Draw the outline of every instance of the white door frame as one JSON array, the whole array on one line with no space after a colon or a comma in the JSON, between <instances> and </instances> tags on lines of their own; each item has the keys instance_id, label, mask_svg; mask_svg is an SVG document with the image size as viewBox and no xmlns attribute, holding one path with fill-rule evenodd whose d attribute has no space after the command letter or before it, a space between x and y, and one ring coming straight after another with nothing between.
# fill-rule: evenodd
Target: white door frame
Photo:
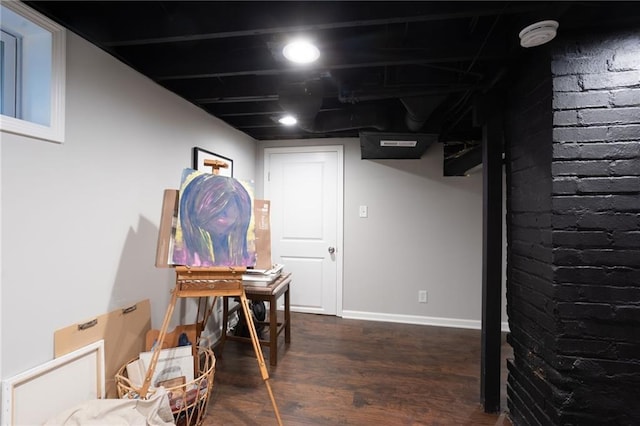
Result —
<instances>
[{"instance_id":1,"label":"white door frame","mask_svg":"<svg viewBox=\"0 0 640 426\"><path fill-rule=\"evenodd\" d=\"M336 190L336 248L335 256L336 270L336 316L342 317L343 311L343 258L344 236L344 147L341 145L320 145L316 146L290 147L278 147L264 148L263 155L263 193L267 199L267 185L269 181L270 160L269 156L272 152L281 154L292 153L333 152L337 153L337 180L338 184ZM293 279L295 283L295 277Z\"/></svg>"}]
</instances>

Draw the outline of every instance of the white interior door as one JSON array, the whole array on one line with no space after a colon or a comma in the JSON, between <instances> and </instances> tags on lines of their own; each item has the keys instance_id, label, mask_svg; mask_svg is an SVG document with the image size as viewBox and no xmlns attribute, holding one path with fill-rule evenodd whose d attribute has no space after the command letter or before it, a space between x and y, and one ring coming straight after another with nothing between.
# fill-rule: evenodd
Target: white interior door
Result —
<instances>
[{"instance_id":1,"label":"white interior door","mask_svg":"<svg viewBox=\"0 0 640 426\"><path fill-rule=\"evenodd\" d=\"M285 264L285 270L293 273L291 292L291 310L302 312L335 315L342 315L342 231L343 191L343 146L319 146L292 148L266 148L264 154L264 195L271 203L271 223L272 257L274 263Z\"/></svg>"}]
</instances>

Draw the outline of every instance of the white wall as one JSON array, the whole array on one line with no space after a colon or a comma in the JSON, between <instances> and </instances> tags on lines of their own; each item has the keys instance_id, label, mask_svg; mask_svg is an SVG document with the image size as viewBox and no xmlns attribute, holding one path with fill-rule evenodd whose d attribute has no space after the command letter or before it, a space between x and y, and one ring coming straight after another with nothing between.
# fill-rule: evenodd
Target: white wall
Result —
<instances>
[{"instance_id":1,"label":"white wall","mask_svg":"<svg viewBox=\"0 0 640 426\"><path fill-rule=\"evenodd\" d=\"M254 180L256 147L253 139L233 129L159 86L72 33L67 34L66 140L63 145L2 133L1 178L1 302L0 331L2 339L1 374L6 378L51 359L53 354L53 334L56 330L147 298L151 299L153 328L160 327L174 282L173 270L155 269L154 263L163 189L178 187L182 168L191 166L191 147L198 146L233 159L235 177Z\"/></svg>"},{"instance_id":2,"label":"white wall","mask_svg":"<svg viewBox=\"0 0 640 426\"><path fill-rule=\"evenodd\" d=\"M3 288L2 283L3 270L2 265L2 245L2 209L2 174L0 169L0 380L5 376L2 375L3 369L3 348L2 341L3 343L2 333L3 327L2 325L3 321L2 308L3 304L2 289ZM0 166L2 163L2 148L4 144L0 143ZM0 131L0 137L2 137L2 133Z\"/></svg>"},{"instance_id":3,"label":"white wall","mask_svg":"<svg viewBox=\"0 0 640 426\"><path fill-rule=\"evenodd\" d=\"M324 145L343 145L345 150L344 179L344 236L343 317L479 328L481 319L482 259L482 172L466 177L443 177L443 145L433 144L420 160L361 160L359 139L319 139L308 141L264 141L258 143L257 188L262 191L262 165L264 148L278 146ZM428 304L418 303L418 290L428 290ZM368 205L369 217L365 219L358 216L359 205ZM503 323L507 321L503 300Z\"/></svg>"}]
</instances>

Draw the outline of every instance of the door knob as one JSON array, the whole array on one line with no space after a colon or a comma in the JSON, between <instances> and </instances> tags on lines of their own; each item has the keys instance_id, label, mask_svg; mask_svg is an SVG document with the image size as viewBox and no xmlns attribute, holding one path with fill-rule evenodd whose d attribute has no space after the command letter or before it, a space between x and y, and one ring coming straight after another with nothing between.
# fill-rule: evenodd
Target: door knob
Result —
<instances>
[{"instance_id":1,"label":"door knob","mask_svg":"<svg viewBox=\"0 0 640 426\"><path fill-rule=\"evenodd\" d=\"M330 254L334 254L336 250L335 249L334 247L330 247L329 246L328 251Z\"/></svg>"}]
</instances>

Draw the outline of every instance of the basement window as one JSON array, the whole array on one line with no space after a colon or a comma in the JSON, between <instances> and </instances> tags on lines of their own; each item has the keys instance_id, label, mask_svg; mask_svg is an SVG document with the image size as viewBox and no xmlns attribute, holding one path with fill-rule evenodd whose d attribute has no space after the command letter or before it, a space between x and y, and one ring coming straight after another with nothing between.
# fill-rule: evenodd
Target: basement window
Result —
<instances>
[{"instance_id":1,"label":"basement window","mask_svg":"<svg viewBox=\"0 0 640 426\"><path fill-rule=\"evenodd\" d=\"M55 142L64 142L65 68L65 29L22 3L15 1L7 1L0 4L0 28L1 32L0 49L0 103L0 126L2 131Z\"/></svg>"}]
</instances>

